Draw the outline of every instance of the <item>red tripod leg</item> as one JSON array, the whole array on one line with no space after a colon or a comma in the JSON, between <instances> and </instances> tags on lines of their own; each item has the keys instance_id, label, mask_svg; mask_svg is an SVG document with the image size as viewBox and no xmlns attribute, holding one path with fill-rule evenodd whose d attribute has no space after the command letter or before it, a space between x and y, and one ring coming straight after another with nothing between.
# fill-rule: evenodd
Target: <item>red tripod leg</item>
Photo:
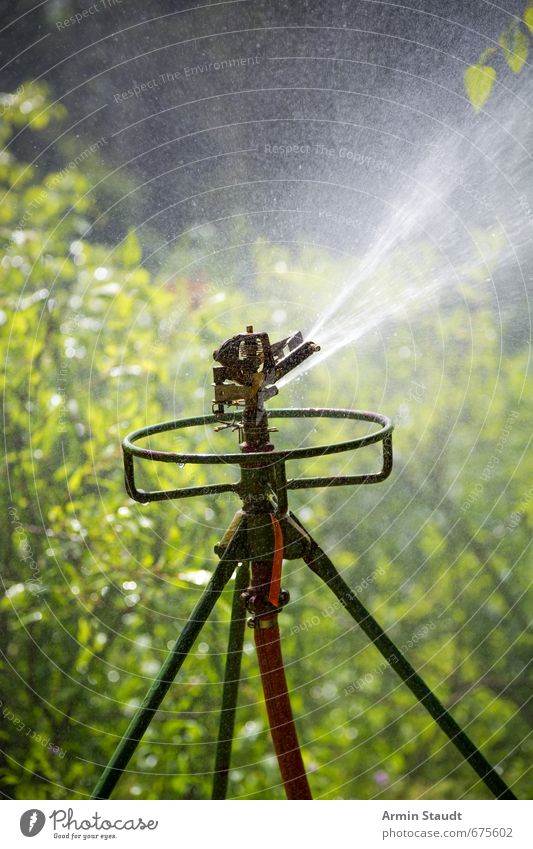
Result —
<instances>
[{"instance_id":1,"label":"red tripod leg","mask_svg":"<svg viewBox=\"0 0 533 849\"><path fill-rule=\"evenodd\" d=\"M255 640L265 700L273 742L288 799L313 799L306 775L293 718L288 692L281 651L280 634L276 615L271 619L259 619L255 631Z\"/></svg>"},{"instance_id":2,"label":"red tripod leg","mask_svg":"<svg viewBox=\"0 0 533 849\"><path fill-rule=\"evenodd\" d=\"M278 624L278 612L256 615L254 632L257 653L263 689L272 738L285 788L288 799L313 799L305 771L290 703L281 649L280 634ZM269 585L272 568L272 563L252 563L252 586L248 591L254 598L256 612L260 604L259 599Z\"/></svg>"}]
</instances>

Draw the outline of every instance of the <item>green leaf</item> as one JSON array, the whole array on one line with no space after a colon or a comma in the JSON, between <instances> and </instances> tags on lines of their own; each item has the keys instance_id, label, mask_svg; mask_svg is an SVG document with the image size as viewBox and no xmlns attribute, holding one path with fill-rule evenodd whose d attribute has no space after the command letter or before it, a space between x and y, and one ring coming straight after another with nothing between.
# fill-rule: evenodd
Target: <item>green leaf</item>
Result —
<instances>
[{"instance_id":1,"label":"green leaf","mask_svg":"<svg viewBox=\"0 0 533 849\"><path fill-rule=\"evenodd\" d=\"M496 79L496 70L490 66L475 64L467 69L464 75L464 84L467 95L475 110L479 111L490 95L493 86Z\"/></svg>"},{"instance_id":2,"label":"green leaf","mask_svg":"<svg viewBox=\"0 0 533 849\"><path fill-rule=\"evenodd\" d=\"M524 11L523 18L524 22L532 34L533 32L533 4Z\"/></svg>"},{"instance_id":3,"label":"green leaf","mask_svg":"<svg viewBox=\"0 0 533 849\"><path fill-rule=\"evenodd\" d=\"M85 646L88 644L91 633L91 629L89 621L86 619L80 619L78 625L78 640L81 645Z\"/></svg>"},{"instance_id":4,"label":"green leaf","mask_svg":"<svg viewBox=\"0 0 533 849\"><path fill-rule=\"evenodd\" d=\"M506 61L513 73L518 74L522 69L527 59L529 44L527 36L520 30L519 25L513 25L505 30L500 37L499 42L503 50Z\"/></svg>"},{"instance_id":5,"label":"green leaf","mask_svg":"<svg viewBox=\"0 0 533 849\"><path fill-rule=\"evenodd\" d=\"M124 241L122 248L122 261L128 266L136 266L140 261L142 257L142 250L138 240L134 232L131 229Z\"/></svg>"}]
</instances>

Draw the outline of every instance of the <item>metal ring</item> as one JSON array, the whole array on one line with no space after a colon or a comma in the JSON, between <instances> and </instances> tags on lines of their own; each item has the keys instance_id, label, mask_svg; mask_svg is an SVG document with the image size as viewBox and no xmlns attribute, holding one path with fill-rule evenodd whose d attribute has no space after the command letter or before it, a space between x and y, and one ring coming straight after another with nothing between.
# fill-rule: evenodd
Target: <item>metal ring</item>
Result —
<instances>
[{"instance_id":1,"label":"metal ring","mask_svg":"<svg viewBox=\"0 0 533 849\"><path fill-rule=\"evenodd\" d=\"M212 424L222 421L240 420L242 413L226 413L218 416L212 415L162 422L135 430L126 437L122 443L124 454L148 460L168 463L199 464L236 464L240 466L256 463L263 460L273 463L283 460L293 460L330 455L360 448L382 441L393 432L393 424L388 417L375 412L344 409L320 408L297 408L268 410L269 419L280 418L330 418L374 422L381 425L380 430L368 435L333 444L269 452L196 454L171 452L149 449L134 445L138 440L161 433L197 426Z\"/></svg>"}]
</instances>

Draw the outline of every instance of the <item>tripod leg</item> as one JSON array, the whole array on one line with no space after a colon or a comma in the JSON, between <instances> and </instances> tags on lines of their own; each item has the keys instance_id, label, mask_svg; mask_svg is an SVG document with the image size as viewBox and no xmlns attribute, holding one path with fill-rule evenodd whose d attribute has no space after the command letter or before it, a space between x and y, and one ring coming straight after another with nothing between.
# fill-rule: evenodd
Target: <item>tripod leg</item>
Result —
<instances>
[{"instance_id":1,"label":"tripod leg","mask_svg":"<svg viewBox=\"0 0 533 849\"><path fill-rule=\"evenodd\" d=\"M235 721L246 618L246 610L241 595L248 587L250 571L248 562L243 562L238 569L236 575L226 661L218 739L215 760L212 793L212 799L226 799Z\"/></svg>"},{"instance_id":2,"label":"tripod leg","mask_svg":"<svg viewBox=\"0 0 533 849\"><path fill-rule=\"evenodd\" d=\"M515 799L516 797L468 736L461 728L377 622L353 593L336 570L332 562L299 523L302 533L309 540L303 558L315 574L322 579L337 597L344 607L419 701L425 708L497 799Z\"/></svg>"},{"instance_id":3,"label":"tripod leg","mask_svg":"<svg viewBox=\"0 0 533 849\"><path fill-rule=\"evenodd\" d=\"M96 799L108 799L137 746L193 645L196 639L235 568L236 560L232 553L239 547L243 533L240 526L235 533L207 586L205 591L197 604L144 699L131 721L125 733L96 785L91 798Z\"/></svg>"},{"instance_id":4,"label":"tripod leg","mask_svg":"<svg viewBox=\"0 0 533 849\"><path fill-rule=\"evenodd\" d=\"M255 641L266 707L274 747L288 800L312 800L311 791L305 770L293 716L283 664L280 633L276 614L271 620L259 619L260 625L255 631Z\"/></svg>"},{"instance_id":5,"label":"tripod leg","mask_svg":"<svg viewBox=\"0 0 533 849\"><path fill-rule=\"evenodd\" d=\"M278 621L279 607L274 607L271 601L271 595L273 576L273 563L266 561L252 561L251 572L252 581L247 593L247 608L254 613L254 636L265 702L272 739L288 800L308 800L312 797L306 773L292 711L284 667ZM277 591L279 601L279 585Z\"/></svg>"}]
</instances>

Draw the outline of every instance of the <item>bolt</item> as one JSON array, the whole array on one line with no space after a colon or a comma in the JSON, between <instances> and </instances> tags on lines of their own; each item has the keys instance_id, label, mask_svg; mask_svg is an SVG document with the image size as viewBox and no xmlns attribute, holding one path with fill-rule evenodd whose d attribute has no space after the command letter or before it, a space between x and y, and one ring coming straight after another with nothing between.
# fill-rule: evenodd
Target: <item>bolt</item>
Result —
<instances>
[{"instance_id":1,"label":"bolt","mask_svg":"<svg viewBox=\"0 0 533 849\"><path fill-rule=\"evenodd\" d=\"M281 589L279 597L279 602L280 606L285 606L290 600L290 595L289 591L285 589Z\"/></svg>"}]
</instances>

